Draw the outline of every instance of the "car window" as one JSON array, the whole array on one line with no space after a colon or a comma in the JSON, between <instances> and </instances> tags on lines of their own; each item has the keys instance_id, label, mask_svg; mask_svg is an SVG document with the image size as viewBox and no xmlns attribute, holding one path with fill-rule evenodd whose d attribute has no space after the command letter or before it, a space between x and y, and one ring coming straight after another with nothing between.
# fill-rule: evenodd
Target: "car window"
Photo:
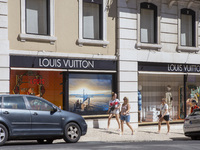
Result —
<instances>
[{"instance_id":1,"label":"car window","mask_svg":"<svg viewBox=\"0 0 200 150\"><path fill-rule=\"evenodd\" d=\"M0 109L2 106L2 97L0 97Z\"/></svg>"},{"instance_id":2,"label":"car window","mask_svg":"<svg viewBox=\"0 0 200 150\"><path fill-rule=\"evenodd\" d=\"M193 115L200 115L200 111L194 111Z\"/></svg>"},{"instance_id":3,"label":"car window","mask_svg":"<svg viewBox=\"0 0 200 150\"><path fill-rule=\"evenodd\" d=\"M26 109L25 103L24 100L22 96L15 96L11 97L4 97L4 99L3 104L4 108L13 109Z\"/></svg>"},{"instance_id":4,"label":"car window","mask_svg":"<svg viewBox=\"0 0 200 150\"><path fill-rule=\"evenodd\" d=\"M40 99L32 97L27 97L28 100L31 108L33 110L48 111L52 111L53 109L53 107L51 105L44 101Z\"/></svg>"}]
</instances>

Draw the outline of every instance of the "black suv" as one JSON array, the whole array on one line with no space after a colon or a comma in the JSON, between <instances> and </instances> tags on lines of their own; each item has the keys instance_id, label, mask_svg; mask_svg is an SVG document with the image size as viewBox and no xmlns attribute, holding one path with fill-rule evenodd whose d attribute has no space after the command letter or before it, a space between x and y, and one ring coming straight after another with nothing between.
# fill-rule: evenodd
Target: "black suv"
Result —
<instances>
[{"instance_id":1,"label":"black suv","mask_svg":"<svg viewBox=\"0 0 200 150\"><path fill-rule=\"evenodd\" d=\"M0 95L0 145L2 145L8 140L14 140L25 139L36 140L40 143L47 143L49 144L53 142L53 140L63 138L67 142L73 143L77 142L80 138L80 136L85 135L87 131L87 125L84 119L79 115L59 109L58 107L46 100L35 96L25 95Z\"/></svg>"}]
</instances>

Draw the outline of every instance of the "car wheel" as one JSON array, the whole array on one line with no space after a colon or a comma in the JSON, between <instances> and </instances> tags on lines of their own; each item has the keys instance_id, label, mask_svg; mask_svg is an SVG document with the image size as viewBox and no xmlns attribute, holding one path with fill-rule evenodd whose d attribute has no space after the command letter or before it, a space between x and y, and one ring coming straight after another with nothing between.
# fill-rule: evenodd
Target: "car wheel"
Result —
<instances>
[{"instance_id":1,"label":"car wheel","mask_svg":"<svg viewBox=\"0 0 200 150\"><path fill-rule=\"evenodd\" d=\"M2 145L7 141L8 137L8 131L6 127L4 125L0 124L0 145Z\"/></svg>"},{"instance_id":2,"label":"car wheel","mask_svg":"<svg viewBox=\"0 0 200 150\"><path fill-rule=\"evenodd\" d=\"M80 139L81 133L80 127L75 123L70 123L65 126L64 135L64 140L69 143L75 143Z\"/></svg>"},{"instance_id":3,"label":"car wheel","mask_svg":"<svg viewBox=\"0 0 200 150\"><path fill-rule=\"evenodd\" d=\"M197 136L192 136L191 139L193 140L197 140Z\"/></svg>"}]
</instances>

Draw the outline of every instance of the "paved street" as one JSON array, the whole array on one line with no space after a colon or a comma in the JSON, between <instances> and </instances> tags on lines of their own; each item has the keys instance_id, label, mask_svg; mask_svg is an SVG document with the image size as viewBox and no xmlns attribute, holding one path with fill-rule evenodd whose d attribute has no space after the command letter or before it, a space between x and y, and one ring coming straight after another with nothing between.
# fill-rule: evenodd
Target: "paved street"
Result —
<instances>
[{"instance_id":1,"label":"paved street","mask_svg":"<svg viewBox=\"0 0 200 150\"><path fill-rule=\"evenodd\" d=\"M200 141L193 141L189 138L184 136L182 128L183 124L178 124L174 125L171 125L171 130L170 134L166 135L167 130L166 125L163 125L160 135L156 133L157 129L157 126L145 126L139 127L136 131L135 135L130 135L129 129L126 129L124 135L120 136L118 131L115 129L111 129L108 131L104 129L99 129L89 128L87 135L82 137L78 143L74 144L67 144L62 140L54 140L54 144L46 145L48 144L41 145L34 141L15 141L7 142L5 146L1 147L0 150L54 150L65 150L69 149L78 150L94 149L98 150L102 149L106 150L117 149L130 149L137 150L135 149L150 150L160 150L161 146L166 150L184 150L193 149L191 150L199 149L200 145Z\"/></svg>"},{"instance_id":2,"label":"paved street","mask_svg":"<svg viewBox=\"0 0 200 150\"><path fill-rule=\"evenodd\" d=\"M124 143L116 142L90 142L81 142L74 144L70 144L62 143L64 142L48 145L41 145L34 143L30 142L26 143L23 143L23 145L21 145L22 143L20 142L16 143L8 144L3 147L1 147L1 150L56 150L94 150L92 149L99 150L119 150L123 149L142 150L159 150L163 148L163 149L168 150L186 150L190 149L195 150L199 150L200 144L200 142L198 141L184 140L180 139L176 141L167 141L163 142L159 141L153 142L122 142Z\"/></svg>"}]
</instances>

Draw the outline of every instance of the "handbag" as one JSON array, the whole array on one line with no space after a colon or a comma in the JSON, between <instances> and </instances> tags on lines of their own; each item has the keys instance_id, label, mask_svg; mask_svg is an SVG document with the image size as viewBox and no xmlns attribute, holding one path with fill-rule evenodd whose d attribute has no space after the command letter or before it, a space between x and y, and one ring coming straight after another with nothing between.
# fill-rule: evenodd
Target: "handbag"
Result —
<instances>
[{"instance_id":1,"label":"handbag","mask_svg":"<svg viewBox=\"0 0 200 150\"><path fill-rule=\"evenodd\" d=\"M114 105L113 106L112 105L110 109L112 110L110 111L114 111L115 107L115 105Z\"/></svg>"}]
</instances>

